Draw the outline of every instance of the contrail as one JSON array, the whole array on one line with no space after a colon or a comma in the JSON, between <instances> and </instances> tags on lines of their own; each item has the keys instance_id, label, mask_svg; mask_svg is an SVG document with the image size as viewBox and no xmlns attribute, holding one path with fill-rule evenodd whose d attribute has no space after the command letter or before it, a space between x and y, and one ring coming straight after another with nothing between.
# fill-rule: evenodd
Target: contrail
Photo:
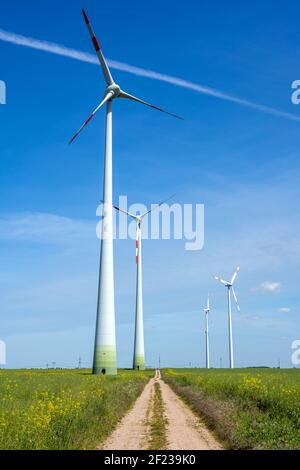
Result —
<instances>
[{"instance_id":1,"label":"contrail","mask_svg":"<svg viewBox=\"0 0 300 470\"><path fill-rule=\"evenodd\" d=\"M271 107L267 106L239 97L235 96L213 88L205 86L172 76L113 60L108 60L109 64L112 68L136 75L146 77L155 80L161 81L187 89L190 89L202 94L208 95L223 100L233 102L242 106L254 109L258 111L294 121L300 121L300 117L296 116L291 113L281 111ZM98 60L95 55L89 53L66 47L62 45L46 41L39 40L6 31L0 29L0 40L17 45L31 48L62 56L92 64L98 64Z\"/></svg>"}]
</instances>

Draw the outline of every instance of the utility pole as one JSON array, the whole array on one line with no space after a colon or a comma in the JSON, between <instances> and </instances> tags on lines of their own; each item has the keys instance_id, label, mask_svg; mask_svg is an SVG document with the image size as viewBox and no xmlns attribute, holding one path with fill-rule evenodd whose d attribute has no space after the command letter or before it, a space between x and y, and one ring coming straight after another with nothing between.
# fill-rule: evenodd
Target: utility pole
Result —
<instances>
[{"instance_id":1,"label":"utility pole","mask_svg":"<svg viewBox=\"0 0 300 470\"><path fill-rule=\"evenodd\" d=\"M161 358L159 354L159 371L161 368Z\"/></svg>"},{"instance_id":2,"label":"utility pole","mask_svg":"<svg viewBox=\"0 0 300 470\"><path fill-rule=\"evenodd\" d=\"M52 362L53 369L57 368L56 367L56 363L54 362Z\"/></svg>"},{"instance_id":3,"label":"utility pole","mask_svg":"<svg viewBox=\"0 0 300 470\"><path fill-rule=\"evenodd\" d=\"M46 365L46 369L48 370L49 366L48 362Z\"/></svg>"},{"instance_id":4,"label":"utility pole","mask_svg":"<svg viewBox=\"0 0 300 470\"><path fill-rule=\"evenodd\" d=\"M81 357L79 355L78 365L78 369L81 369L82 361Z\"/></svg>"},{"instance_id":5,"label":"utility pole","mask_svg":"<svg viewBox=\"0 0 300 470\"><path fill-rule=\"evenodd\" d=\"M220 357L220 367L222 370L222 357Z\"/></svg>"}]
</instances>

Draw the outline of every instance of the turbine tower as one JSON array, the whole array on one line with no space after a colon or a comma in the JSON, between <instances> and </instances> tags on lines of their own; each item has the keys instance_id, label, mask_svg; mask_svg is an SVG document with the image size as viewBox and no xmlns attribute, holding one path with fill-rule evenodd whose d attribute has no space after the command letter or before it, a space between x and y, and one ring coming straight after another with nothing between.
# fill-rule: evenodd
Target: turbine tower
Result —
<instances>
[{"instance_id":1,"label":"turbine tower","mask_svg":"<svg viewBox=\"0 0 300 470\"><path fill-rule=\"evenodd\" d=\"M141 226L143 221L146 216L172 198L168 198L168 199L160 203L150 210L141 215L135 215L114 205L113 206L117 211L125 213L129 217L135 220L136 224L136 264L137 268L136 275L136 298L135 321L135 335L134 344L133 365L133 369L138 370L145 370L145 364L144 341L143 310L143 302L142 279L142 235Z\"/></svg>"},{"instance_id":2,"label":"turbine tower","mask_svg":"<svg viewBox=\"0 0 300 470\"><path fill-rule=\"evenodd\" d=\"M103 193L104 207L101 240L101 247L99 277L95 341L93 363L93 373L97 374L101 373L111 375L117 374L116 357L115 316L114 287L113 256L113 220L112 197L112 103L115 98L123 98L140 103L171 115L180 119L180 117L167 112L124 91L114 81L102 51L90 24L89 20L84 10L82 10L83 15L100 63L106 86L103 99L69 142L72 143L83 129L91 120L100 109L106 104L106 122L103 183Z\"/></svg>"},{"instance_id":3,"label":"turbine tower","mask_svg":"<svg viewBox=\"0 0 300 470\"><path fill-rule=\"evenodd\" d=\"M210 300L209 295L208 293L207 306L204 310L205 314L205 327L206 347L206 368L209 369L210 367L210 356L209 337L209 324L210 304Z\"/></svg>"},{"instance_id":4,"label":"turbine tower","mask_svg":"<svg viewBox=\"0 0 300 470\"><path fill-rule=\"evenodd\" d=\"M240 313L240 307L234 290L233 285L240 269L238 266L235 272L232 277L230 282L223 279L218 276L215 276L215 279L221 282L227 288L228 298L228 317L229 339L229 364L231 369L235 368L234 367L233 343L232 326L231 302L231 290L237 307L237 309Z\"/></svg>"}]
</instances>

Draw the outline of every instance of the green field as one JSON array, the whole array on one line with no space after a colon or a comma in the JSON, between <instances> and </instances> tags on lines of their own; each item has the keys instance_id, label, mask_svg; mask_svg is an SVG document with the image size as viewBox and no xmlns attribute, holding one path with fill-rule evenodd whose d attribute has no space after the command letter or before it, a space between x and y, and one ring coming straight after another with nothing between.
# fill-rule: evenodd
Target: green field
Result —
<instances>
[{"instance_id":1,"label":"green field","mask_svg":"<svg viewBox=\"0 0 300 470\"><path fill-rule=\"evenodd\" d=\"M164 369L163 374L164 380L203 418L206 423L224 443L226 448L237 449L300 449L300 370L254 369L238 369L234 370L216 369L205 370L195 369Z\"/></svg>"},{"instance_id":2,"label":"green field","mask_svg":"<svg viewBox=\"0 0 300 470\"><path fill-rule=\"evenodd\" d=\"M93 449L100 445L110 434L120 419L132 405L153 373L152 370L143 372L120 370L117 377L93 376L89 370L28 370L8 371L0 370L0 449ZM227 449L300 449L300 370L254 369L227 370L223 369L163 369L162 374L163 378L202 418ZM163 403L157 389L154 398L154 410L150 422L150 448L162 448L165 444L165 423L163 417Z\"/></svg>"},{"instance_id":3,"label":"green field","mask_svg":"<svg viewBox=\"0 0 300 470\"><path fill-rule=\"evenodd\" d=\"M141 392L144 386L154 372L119 371L117 377L94 376L87 370L29 370L9 371L0 370L0 449L95 449L110 434L113 428L134 402Z\"/></svg>"}]
</instances>

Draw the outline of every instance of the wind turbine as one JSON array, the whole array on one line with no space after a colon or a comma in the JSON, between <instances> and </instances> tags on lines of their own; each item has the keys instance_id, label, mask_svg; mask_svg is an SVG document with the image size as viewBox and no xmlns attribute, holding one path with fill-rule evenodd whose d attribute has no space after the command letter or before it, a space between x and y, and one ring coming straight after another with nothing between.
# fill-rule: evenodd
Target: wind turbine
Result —
<instances>
[{"instance_id":1,"label":"wind turbine","mask_svg":"<svg viewBox=\"0 0 300 470\"><path fill-rule=\"evenodd\" d=\"M168 199L160 203L153 208L141 215L131 213L114 205L113 206L116 210L125 214L136 222L136 264L137 268L136 279L136 299L135 322L135 333L134 346L133 365L133 369L138 370L145 370L144 338L143 315L143 303L142 280L142 237L141 226L143 221L146 216L172 198L168 198Z\"/></svg>"},{"instance_id":2,"label":"wind turbine","mask_svg":"<svg viewBox=\"0 0 300 470\"><path fill-rule=\"evenodd\" d=\"M210 298L208 293L207 306L208 307L204 308L205 316L205 327L206 347L206 368L209 369L210 367L210 358L209 339L209 324L210 304Z\"/></svg>"},{"instance_id":3,"label":"wind turbine","mask_svg":"<svg viewBox=\"0 0 300 470\"><path fill-rule=\"evenodd\" d=\"M230 368L234 368L233 346L232 327L231 303L231 290L237 307L237 309L240 313L240 307L234 290L233 285L240 269L240 267L237 267L235 272L232 277L230 282L223 279L218 276L215 276L215 279L221 282L227 288L228 294L228 315L229 337L229 362Z\"/></svg>"},{"instance_id":4,"label":"wind turbine","mask_svg":"<svg viewBox=\"0 0 300 470\"><path fill-rule=\"evenodd\" d=\"M102 51L90 24L89 20L84 10L82 10L83 15L98 57L106 85L103 99L69 142L72 143L83 129L91 120L100 109L106 104L106 123L103 182L103 193L104 207L102 228L98 294L96 327L93 366L93 373L97 374L101 373L111 375L117 374L116 356L115 319L114 286L113 257L113 225L112 192L112 103L115 98L123 98L143 104L181 119L180 117L167 112L124 91L114 81Z\"/></svg>"}]
</instances>

